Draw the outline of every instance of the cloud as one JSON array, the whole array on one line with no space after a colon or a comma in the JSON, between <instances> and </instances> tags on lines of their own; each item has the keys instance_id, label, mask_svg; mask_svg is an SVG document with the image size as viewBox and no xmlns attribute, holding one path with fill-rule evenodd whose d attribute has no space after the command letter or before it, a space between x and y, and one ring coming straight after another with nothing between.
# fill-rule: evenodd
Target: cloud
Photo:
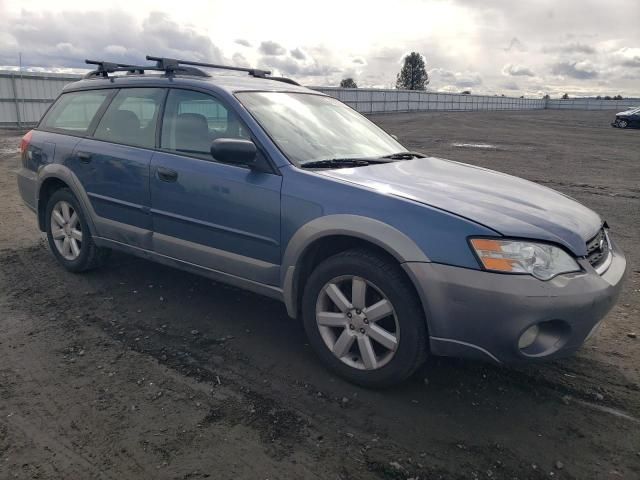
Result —
<instances>
[{"instance_id":1,"label":"cloud","mask_svg":"<svg viewBox=\"0 0 640 480\"><path fill-rule=\"evenodd\" d=\"M542 50L545 53L577 54L592 55L596 53L596 49L589 45L582 43L576 42L560 45L548 45L543 47Z\"/></svg>"},{"instance_id":2,"label":"cloud","mask_svg":"<svg viewBox=\"0 0 640 480\"><path fill-rule=\"evenodd\" d=\"M241 53L237 52L232 55L232 61L234 66L243 67L249 67L251 66L247 59Z\"/></svg>"},{"instance_id":3,"label":"cloud","mask_svg":"<svg viewBox=\"0 0 640 480\"><path fill-rule=\"evenodd\" d=\"M614 52L613 56L616 62L620 65L624 67L636 68L640 68L640 48L622 48L615 52Z\"/></svg>"},{"instance_id":4,"label":"cloud","mask_svg":"<svg viewBox=\"0 0 640 480\"><path fill-rule=\"evenodd\" d=\"M625 60L621 62L621 65L627 67L636 68L640 68L640 56L636 56L631 59Z\"/></svg>"},{"instance_id":5,"label":"cloud","mask_svg":"<svg viewBox=\"0 0 640 480\"><path fill-rule=\"evenodd\" d=\"M109 45L103 49L105 52L111 55L122 56L126 55L127 51L127 47L120 45Z\"/></svg>"},{"instance_id":6,"label":"cloud","mask_svg":"<svg viewBox=\"0 0 640 480\"><path fill-rule=\"evenodd\" d=\"M248 40L240 38L241 39L236 39L234 42L239 45L246 47L251 47L252 45Z\"/></svg>"},{"instance_id":7,"label":"cloud","mask_svg":"<svg viewBox=\"0 0 640 480\"><path fill-rule=\"evenodd\" d=\"M522 52L528 50L525 46L517 37L513 37L510 42L508 46L504 49L505 52L518 51Z\"/></svg>"},{"instance_id":8,"label":"cloud","mask_svg":"<svg viewBox=\"0 0 640 480\"><path fill-rule=\"evenodd\" d=\"M300 60L305 60L306 58L306 56L304 52L298 48L291 50L290 53L293 58Z\"/></svg>"},{"instance_id":9,"label":"cloud","mask_svg":"<svg viewBox=\"0 0 640 480\"><path fill-rule=\"evenodd\" d=\"M580 80L594 79L594 78L598 77L599 73L591 63L586 61L576 62L578 61L568 61L566 62L559 62L552 65L551 72L555 75L572 78Z\"/></svg>"},{"instance_id":10,"label":"cloud","mask_svg":"<svg viewBox=\"0 0 640 480\"><path fill-rule=\"evenodd\" d=\"M135 64L146 63L145 54L206 61L219 62L223 60L222 52L209 37L193 28L179 24L162 12L152 12L139 21L125 12L109 10L98 12L61 11L57 12L46 11L32 12L23 10L11 17L3 11L0 17L0 30L3 34L0 44L0 64L12 65L16 63L16 44L23 53L24 66L47 67L67 67L88 68L84 62L85 58L100 59ZM116 39L117 43L107 41Z\"/></svg>"},{"instance_id":11,"label":"cloud","mask_svg":"<svg viewBox=\"0 0 640 480\"><path fill-rule=\"evenodd\" d=\"M512 76L525 76L534 77L535 75L533 71L529 68L521 65L507 64L502 69L503 75Z\"/></svg>"},{"instance_id":12,"label":"cloud","mask_svg":"<svg viewBox=\"0 0 640 480\"><path fill-rule=\"evenodd\" d=\"M357 57L352 60L353 65L354 64L362 65L366 65L366 61L363 58Z\"/></svg>"},{"instance_id":13,"label":"cloud","mask_svg":"<svg viewBox=\"0 0 640 480\"><path fill-rule=\"evenodd\" d=\"M501 87L507 90L517 91L521 90L519 86L516 82L511 80L512 81L502 82Z\"/></svg>"},{"instance_id":14,"label":"cloud","mask_svg":"<svg viewBox=\"0 0 640 480\"><path fill-rule=\"evenodd\" d=\"M271 56L278 56L286 54L286 49L279 44L273 41L262 41L259 47L259 52L264 55Z\"/></svg>"},{"instance_id":15,"label":"cloud","mask_svg":"<svg viewBox=\"0 0 640 480\"><path fill-rule=\"evenodd\" d=\"M435 68L428 71L428 73L434 82L439 83L449 84L450 87L462 88L466 88L479 86L483 83L482 78L478 72L454 72L440 68Z\"/></svg>"},{"instance_id":16,"label":"cloud","mask_svg":"<svg viewBox=\"0 0 640 480\"><path fill-rule=\"evenodd\" d=\"M261 60L260 64L273 69L276 69L284 75L310 77L314 77L325 76L340 72L340 69L327 64L321 63L316 61L312 61L308 63L299 62L295 58L287 56L264 56Z\"/></svg>"}]
</instances>

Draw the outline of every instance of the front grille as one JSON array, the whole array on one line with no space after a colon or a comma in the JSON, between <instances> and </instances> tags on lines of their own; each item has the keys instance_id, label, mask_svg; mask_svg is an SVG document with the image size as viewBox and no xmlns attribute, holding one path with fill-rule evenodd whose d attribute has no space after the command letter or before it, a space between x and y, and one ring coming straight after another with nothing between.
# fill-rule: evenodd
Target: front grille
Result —
<instances>
[{"instance_id":1,"label":"front grille","mask_svg":"<svg viewBox=\"0 0 640 480\"><path fill-rule=\"evenodd\" d=\"M610 248L607 236L604 229L601 229L596 236L587 242L587 254L586 258L593 267L596 268L603 264L608 257Z\"/></svg>"}]
</instances>

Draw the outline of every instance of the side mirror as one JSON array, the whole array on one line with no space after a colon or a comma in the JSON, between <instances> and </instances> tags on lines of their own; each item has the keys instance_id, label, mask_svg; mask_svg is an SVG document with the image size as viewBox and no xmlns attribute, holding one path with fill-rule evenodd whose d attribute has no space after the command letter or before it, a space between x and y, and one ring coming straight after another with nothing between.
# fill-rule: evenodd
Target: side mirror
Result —
<instances>
[{"instance_id":1,"label":"side mirror","mask_svg":"<svg viewBox=\"0 0 640 480\"><path fill-rule=\"evenodd\" d=\"M218 138L212 142L210 150L212 156L215 160L226 163L237 165L242 165L253 166L257 157L257 149L254 143L249 140L229 138Z\"/></svg>"}]
</instances>

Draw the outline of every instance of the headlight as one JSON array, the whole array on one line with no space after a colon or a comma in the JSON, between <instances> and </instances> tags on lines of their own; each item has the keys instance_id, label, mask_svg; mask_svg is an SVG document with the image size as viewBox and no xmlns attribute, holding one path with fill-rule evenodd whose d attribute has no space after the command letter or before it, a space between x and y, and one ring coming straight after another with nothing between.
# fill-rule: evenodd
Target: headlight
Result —
<instances>
[{"instance_id":1,"label":"headlight","mask_svg":"<svg viewBox=\"0 0 640 480\"><path fill-rule=\"evenodd\" d=\"M565 273L580 271L580 267L574 259L563 250L552 245L515 240L500 240L475 238L470 242L485 269L496 272L529 274L541 280L548 280L560 274Z\"/></svg>"}]
</instances>

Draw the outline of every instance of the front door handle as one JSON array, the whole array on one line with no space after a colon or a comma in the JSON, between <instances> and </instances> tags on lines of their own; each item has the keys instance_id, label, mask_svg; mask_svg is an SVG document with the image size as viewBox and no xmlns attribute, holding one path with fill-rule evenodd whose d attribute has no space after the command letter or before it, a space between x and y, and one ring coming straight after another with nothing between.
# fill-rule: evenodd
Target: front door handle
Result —
<instances>
[{"instance_id":1,"label":"front door handle","mask_svg":"<svg viewBox=\"0 0 640 480\"><path fill-rule=\"evenodd\" d=\"M162 167L158 167L157 169L157 173L158 177L161 181L170 182L174 182L178 179L178 174L179 173L174 170L168 168Z\"/></svg>"},{"instance_id":2,"label":"front door handle","mask_svg":"<svg viewBox=\"0 0 640 480\"><path fill-rule=\"evenodd\" d=\"M87 152L77 152L77 154L76 154L79 160L83 163L88 163L90 162L92 158L92 154Z\"/></svg>"}]
</instances>

